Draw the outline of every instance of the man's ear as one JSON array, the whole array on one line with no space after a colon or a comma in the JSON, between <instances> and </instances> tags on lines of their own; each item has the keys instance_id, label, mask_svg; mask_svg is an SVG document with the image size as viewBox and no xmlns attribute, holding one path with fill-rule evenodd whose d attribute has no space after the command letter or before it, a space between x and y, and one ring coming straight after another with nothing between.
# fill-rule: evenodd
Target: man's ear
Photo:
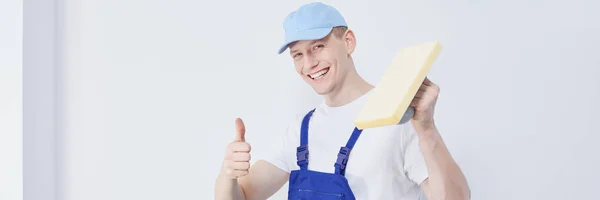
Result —
<instances>
[{"instance_id":1,"label":"man's ear","mask_svg":"<svg viewBox=\"0 0 600 200\"><path fill-rule=\"evenodd\" d=\"M347 29L345 34L344 35L343 40L345 43L347 51L348 56L350 56L353 52L355 50L356 44L356 38L352 30L348 29Z\"/></svg>"}]
</instances>

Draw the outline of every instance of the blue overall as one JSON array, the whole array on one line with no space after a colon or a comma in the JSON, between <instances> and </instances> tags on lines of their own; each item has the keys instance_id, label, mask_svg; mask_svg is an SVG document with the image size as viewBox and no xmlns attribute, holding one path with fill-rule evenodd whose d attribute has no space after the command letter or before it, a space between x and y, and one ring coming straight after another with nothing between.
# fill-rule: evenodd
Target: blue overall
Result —
<instances>
[{"instance_id":1,"label":"blue overall","mask_svg":"<svg viewBox=\"0 0 600 200\"><path fill-rule=\"evenodd\" d=\"M301 131L300 145L297 149L297 163L300 169L292 171L289 178L289 185L288 200L295 200L354 200L355 198L346 178L344 175L350 152L362 131L355 127L351 136L347 142L346 146L340 148L337 158L337 162L334 164L335 170L334 174L308 170L309 157L308 146L308 132L309 122L314 110L314 109L305 115L302 122Z\"/></svg>"}]
</instances>

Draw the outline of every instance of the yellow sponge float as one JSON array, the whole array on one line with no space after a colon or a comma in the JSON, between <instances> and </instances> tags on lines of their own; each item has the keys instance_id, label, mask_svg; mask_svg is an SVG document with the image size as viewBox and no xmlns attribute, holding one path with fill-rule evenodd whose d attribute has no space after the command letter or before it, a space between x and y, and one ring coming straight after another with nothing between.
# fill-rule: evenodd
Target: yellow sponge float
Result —
<instances>
[{"instance_id":1,"label":"yellow sponge float","mask_svg":"<svg viewBox=\"0 0 600 200\"><path fill-rule=\"evenodd\" d=\"M358 129L362 129L380 127L399 123L425 78L431 67L441 50L441 44L437 41L435 41L404 48L397 52L391 64L387 69L377 85L376 85L359 114L355 118L355 125Z\"/></svg>"}]
</instances>

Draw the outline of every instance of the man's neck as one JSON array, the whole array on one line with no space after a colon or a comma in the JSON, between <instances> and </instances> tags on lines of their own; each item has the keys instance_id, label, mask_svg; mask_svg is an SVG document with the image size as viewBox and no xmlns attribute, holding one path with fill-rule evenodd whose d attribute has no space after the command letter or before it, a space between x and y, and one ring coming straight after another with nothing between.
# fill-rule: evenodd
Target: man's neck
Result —
<instances>
[{"instance_id":1,"label":"man's neck","mask_svg":"<svg viewBox=\"0 0 600 200\"><path fill-rule=\"evenodd\" d=\"M350 72L350 75L345 79L344 83L341 84L337 90L325 96L326 104L331 107L336 107L345 105L353 101L362 96L368 92L374 87L364 80L364 79L354 72Z\"/></svg>"}]
</instances>

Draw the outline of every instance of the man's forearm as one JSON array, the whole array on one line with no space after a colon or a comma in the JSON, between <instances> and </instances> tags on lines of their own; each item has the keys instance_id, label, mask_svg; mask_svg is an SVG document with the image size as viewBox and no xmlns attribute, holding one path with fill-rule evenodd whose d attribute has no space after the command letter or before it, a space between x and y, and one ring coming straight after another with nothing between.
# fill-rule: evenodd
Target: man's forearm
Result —
<instances>
[{"instance_id":1,"label":"man's forearm","mask_svg":"<svg viewBox=\"0 0 600 200\"><path fill-rule=\"evenodd\" d=\"M465 177L460 168L455 162L448 150L440 134L435 126L431 126L418 131L420 149L424 157L429 174L428 183L430 192L433 199L461 199L459 200L470 199L470 190Z\"/></svg>"},{"instance_id":2,"label":"man's forearm","mask_svg":"<svg viewBox=\"0 0 600 200\"><path fill-rule=\"evenodd\" d=\"M216 181L215 188L215 200L245 200L245 196L242 189L238 183L238 181L234 179L231 179L221 175L219 175Z\"/></svg>"}]
</instances>

